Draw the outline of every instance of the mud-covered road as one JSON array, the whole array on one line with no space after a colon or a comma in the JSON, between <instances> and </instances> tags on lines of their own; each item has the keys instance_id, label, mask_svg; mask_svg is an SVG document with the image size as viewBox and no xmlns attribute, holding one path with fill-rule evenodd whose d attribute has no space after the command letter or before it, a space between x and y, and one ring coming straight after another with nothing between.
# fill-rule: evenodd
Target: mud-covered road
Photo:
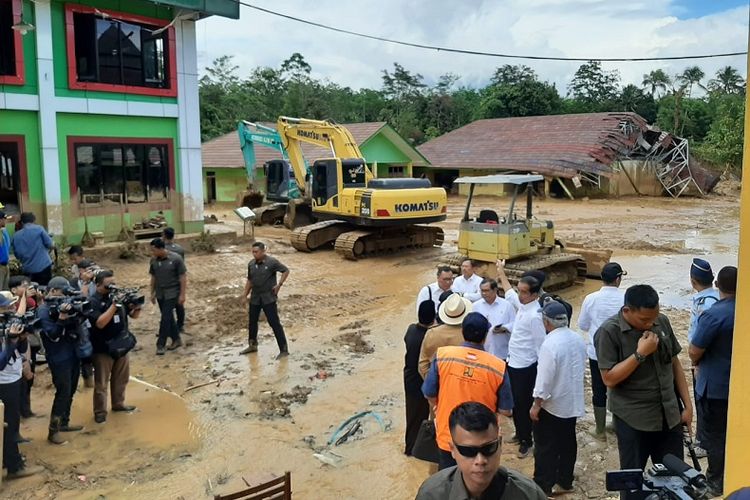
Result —
<instances>
[{"instance_id":1,"label":"mud-covered road","mask_svg":"<svg viewBox=\"0 0 750 500\"><path fill-rule=\"evenodd\" d=\"M287 229L270 227L256 228L256 238L269 244L270 252L291 268L291 276L281 291L279 307L290 344L291 357L276 362L277 347L268 326L261 322L261 343L258 355L238 356L246 341L246 311L239 302L249 255L249 241L220 247L217 254L186 256L189 271L187 347L158 358L154 355L158 313L152 305L131 326L138 337L140 350L131 354L131 380L128 401L140 407L133 415L112 414L104 426L93 423L90 389L80 389L75 398L74 422L86 425L86 432L68 435L70 442L62 447L46 443L46 418L24 420L21 434L34 440L21 446L29 461L46 466L44 475L2 484L0 497L19 499L64 498L209 498L291 470L295 498L411 499L431 468L425 463L403 456L404 408L402 398L403 334L413 318L415 297L420 287L434 279L433 269L442 257L453 252L464 199L451 198L445 247L353 262L342 260L331 251L303 255L289 247ZM697 199L628 198L617 200L546 201L534 204L537 218L555 220L558 238L591 246L612 248L628 274L622 286L645 282L657 287L685 347L689 283L687 275L691 256L702 255L716 268L737 263L739 192L729 187L728 195ZM576 492L567 498L604 498L604 470L618 468L614 435L607 445L594 441L586 432L594 418L589 414L580 421ZM114 268L119 284L147 285L147 258L132 261L107 260L99 263ZM340 446L327 447L328 438L345 419L361 411L373 411L384 420L363 419L361 431ZM49 415L53 389L45 366L41 366L33 393L34 410ZM600 286L595 280L562 293L578 310L583 297ZM513 446L503 449L503 463L531 474L533 459L517 460ZM230 211L216 213L225 226L237 226ZM480 202L489 208L505 202L487 197ZM505 435L512 435L512 422L503 422ZM211 385L185 390L212 380Z\"/></svg>"}]
</instances>

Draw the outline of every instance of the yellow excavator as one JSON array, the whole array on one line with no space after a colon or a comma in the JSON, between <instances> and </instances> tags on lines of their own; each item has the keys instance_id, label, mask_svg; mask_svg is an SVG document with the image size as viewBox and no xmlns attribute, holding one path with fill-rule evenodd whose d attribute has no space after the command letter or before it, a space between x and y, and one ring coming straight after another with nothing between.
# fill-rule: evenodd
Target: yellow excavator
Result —
<instances>
[{"instance_id":1,"label":"yellow excavator","mask_svg":"<svg viewBox=\"0 0 750 500\"><path fill-rule=\"evenodd\" d=\"M604 250L567 247L555 237L553 221L538 221L532 214L533 183L545 181L542 175L498 174L483 176L457 178L453 183L469 185L469 190L466 207L459 228L458 253L450 257L447 264L457 272L462 261L469 258L480 264L479 273L493 276L496 259L505 259L507 275L514 284L524 272L531 270L541 270L545 272L544 289L549 291L564 288L583 281L586 276L600 277L601 269L610 259L612 250ZM476 214L471 210L477 185L512 186L512 195L508 211L499 213L492 209L480 209ZM526 210L524 215L519 217L515 210L517 200L524 187L526 192Z\"/></svg>"},{"instance_id":2,"label":"yellow excavator","mask_svg":"<svg viewBox=\"0 0 750 500\"><path fill-rule=\"evenodd\" d=\"M282 117L277 120L277 129L303 198L288 201L286 220L294 221L296 212L309 205L315 223L293 229L290 242L296 250L307 252L333 244L336 252L349 259L356 259L371 254L397 251L408 248L441 246L445 237L440 227L423 225L445 220L447 211L447 197L444 189L431 187L429 180L409 178L375 178L370 171L356 142L346 128L331 121L327 121ZM331 157L314 160L308 172L301 148L302 142L313 144L331 151Z\"/></svg>"}]
</instances>

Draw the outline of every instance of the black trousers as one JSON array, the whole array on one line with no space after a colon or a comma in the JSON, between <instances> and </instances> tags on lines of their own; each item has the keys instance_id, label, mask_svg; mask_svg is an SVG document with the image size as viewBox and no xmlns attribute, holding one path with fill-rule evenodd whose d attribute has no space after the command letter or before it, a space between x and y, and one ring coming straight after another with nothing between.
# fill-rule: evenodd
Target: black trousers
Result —
<instances>
[{"instance_id":1,"label":"black trousers","mask_svg":"<svg viewBox=\"0 0 750 500\"><path fill-rule=\"evenodd\" d=\"M171 299L158 299L158 304L160 309L161 315L158 338L157 343L157 347L165 347L167 338L171 338L174 342L180 340L179 332L175 318L175 310L178 300L176 297Z\"/></svg>"},{"instance_id":2,"label":"black trousers","mask_svg":"<svg viewBox=\"0 0 750 500\"><path fill-rule=\"evenodd\" d=\"M78 383L80 371L80 361L77 359L61 363L48 363L52 378L53 385L55 386L55 392L51 412L51 417L59 417L61 425L68 425L70 418L70 412L73 399Z\"/></svg>"},{"instance_id":3,"label":"black trousers","mask_svg":"<svg viewBox=\"0 0 750 500\"><path fill-rule=\"evenodd\" d=\"M446 451L439 448L439 457L438 470L441 470L457 465L457 464L450 451Z\"/></svg>"},{"instance_id":4,"label":"black trousers","mask_svg":"<svg viewBox=\"0 0 750 500\"><path fill-rule=\"evenodd\" d=\"M532 423L529 412L533 403L533 391L536 379L537 371L537 362L530 366L523 368L513 368L508 366L507 370L511 383L511 390L514 402L513 415L513 420L519 442L523 445L530 446L533 444L532 433Z\"/></svg>"},{"instance_id":5,"label":"black trousers","mask_svg":"<svg viewBox=\"0 0 750 500\"><path fill-rule=\"evenodd\" d=\"M693 390L694 398L696 402L695 408L696 416L696 433L695 437L696 445L702 445L702 441L704 440L704 434L702 429L705 418L702 414L703 410L702 406L697 403L698 397L696 393L696 389L697 375L694 367L691 368Z\"/></svg>"},{"instance_id":6,"label":"black trousers","mask_svg":"<svg viewBox=\"0 0 750 500\"><path fill-rule=\"evenodd\" d=\"M80 366L81 376L85 378L93 377L94 368L93 367L93 361L91 357L80 359Z\"/></svg>"},{"instance_id":7,"label":"black trousers","mask_svg":"<svg viewBox=\"0 0 750 500\"><path fill-rule=\"evenodd\" d=\"M175 311L176 309L177 327L179 332L183 331L185 320L185 309L183 304L177 303Z\"/></svg>"},{"instance_id":8,"label":"black trousers","mask_svg":"<svg viewBox=\"0 0 750 500\"><path fill-rule=\"evenodd\" d=\"M8 472L15 472L22 468L23 462L18 446L17 438L19 433L20 421L20 403L21 383L20 379L12 383L4 384L0 384L0 398L4 405L4 421L6 426L3 431L3 467L7 468Z\"/></svg>"},{"instance_id":9,"label":"black trousers","mask_svg":"<svg viewBox=\"0 0 750 500\"><path fill-rule=\"evenodd\" d=\"M31 391L34 384L34 377L30 380L28 380L23 377L21 378L20 393L20 413L23 418L29 418L32 416L33 412L31 408ZM36 362L36 357L41 348L38 346L30 346L30 357L29 362L32 373L35 374Z\"/></svg>"},{"instance_id":10,"label":"black trousers","mask_svg":"<svg viewBox=\"0 0 750 500\"><path fill-rule=\"evenodd\" d=\"M607 398L607 389L603 381L597 360L589 359L589 362L591 374L592 400L592 405L595 407L602 407L606 408Z\"/></svg>"},{"instance_id":11,"label":"black trousers","mask_svg":"<svg viewBox=\"0 0 750 500\"><path fill-rule=\"evenodd\" d=\"M418 435L422 422L429 417L429 403L422 394L411 394L407 393L405 397L406 419L405 444L405 454L410 456Z\"/></svg>"},{"instance_id":12,"label":"black trousers","mask_svg":"<svg viewBox=\"0 0 750 500\"><path fill-rule=\"evenodd\" d=\"M30 273L28 274L30 281L35 282L43 286L47 286L49 282L52 278L52 265L43 270L39 272L35 273Z\"/></svg>"},{"instance_id":13,"label":"black trousers","mask_svg":"<svg viewBox=\"0 0 750 500\"><path fill-rule=\"evenodd\" d=\"M682 426L678 425L669 430L665 421L661 431L649 432L636 430L615 415L614 417L615 431L617 436L620 465L621 469L644 469L649 458L651 458L652 463L661 463L665 454L671 454L681 459L684 459L683 437Z\"/></svg>"},{"instance_id":14,"label":"black trousers","mask_svg":"<svg viewBox=\"0 0 750 500\"><path fill-rule=\"evenodd\" d=\"M577 457L576 418L561 418L553 415L542 408L539 415L539 421L534 424L533 431L535 444L534 455L535 462L534 471L534 480L545 492L549 492L554 485L558 484L564 487L572 486L575 462Z\"/></svg>"},{"instance_id":15,"label":"black trousers","mask_svg":"<svg viewBox=\"0 0 750 500\"><path fill-rule=\"evenodd\" d=\"M723 492L723 480L725 460L725 451L727 427L728 400L700 398L696 400L696 406L702 410L699 414L699 424L703 432L703 440L701 444L708 454L708 467L706 473L707 478L713 489Z\"/></svg>"},{"instance_id":16,"label":"black trousers","mask_svg":"<svg viewBox=\"0 0 750 500\"><path fill-rule=\"evenodd\" d=\"M288 346L284 331L280 321L276 302L272 302L267 304L250 304L249 309L249 343L257 345L258 333L258 322L261 310L264 312L269 325L274 333L280 351L288 351Z\"/></svg>"}]
</instances>

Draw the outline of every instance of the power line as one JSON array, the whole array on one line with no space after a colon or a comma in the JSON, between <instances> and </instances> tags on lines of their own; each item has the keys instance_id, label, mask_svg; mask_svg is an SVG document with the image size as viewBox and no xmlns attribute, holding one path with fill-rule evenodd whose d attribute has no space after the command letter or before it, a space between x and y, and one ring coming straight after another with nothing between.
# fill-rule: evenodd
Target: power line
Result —
<instances>
[{"instance_id":1,"label":"power line","mask_svg":"<svg viewBox=\"0 0 750 500\"><path fill-rule=\"evenodd\" d=\"M592 57L582 58L524 55L489 52L438 46L403 41L344 29L312 21L253 5L242 0L233 0L238 4L264 13L324 29L340 33L378 41L416 48L454 53L512 59L585 62L592 60L607 62L631 62L654 61L681 60L717 58L746 55L748 51L683 56L646 57L640 58L600 58Z\"/></svg>"}]
</instances>

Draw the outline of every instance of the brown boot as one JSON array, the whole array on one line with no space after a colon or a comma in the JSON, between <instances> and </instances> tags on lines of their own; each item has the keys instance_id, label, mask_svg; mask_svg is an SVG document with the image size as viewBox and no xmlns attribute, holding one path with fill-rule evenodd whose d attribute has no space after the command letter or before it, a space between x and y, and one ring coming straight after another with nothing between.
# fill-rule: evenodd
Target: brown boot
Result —
<instances>
[{"instance_id":1,"label":"brown boot","mask_svg":"<svg viewBox=\"0 0 750 500\"><path fill-rule=\"evenodd\" d=\"M50 420L49 429L47 440L52 443L57 445L61 445L67 442L64 437L60 433L61 421L60 417L53 416Z\"/></svg>"}]
</instances>

